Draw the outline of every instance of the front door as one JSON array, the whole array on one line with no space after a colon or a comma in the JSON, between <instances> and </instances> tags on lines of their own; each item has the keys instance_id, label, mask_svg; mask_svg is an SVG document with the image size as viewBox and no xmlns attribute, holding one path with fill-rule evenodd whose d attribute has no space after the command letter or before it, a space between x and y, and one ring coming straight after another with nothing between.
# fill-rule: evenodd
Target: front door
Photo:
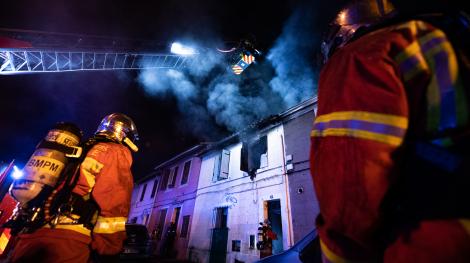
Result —
<instances>
[{"instance_id":1,"label":"front door","mask_svg":"<svg viewBox=\"0 0 470 263\"><path fill-rule=\"evenodd\" d=\"M227 246L228 238L227 217L228 211L227 207L223 207L214 209L215 222L215 226L212 230L211 246L210 255L210 263L222 263L226 261Z\"/></svg>"},{"instance_id":2,"label":"front door","mask_svg":"<svg viewBox=\"0 0 470 263\"><path fill-rule=\"evenodd\" d=\"M275 254L281 253L283 250L283 245L282 224L281 209L280 200L279 199L277 200L267 201L268 218L271 224L272 231L276 234L277 238L277 239L273 240L272 243L272 253Z\"/></svg>"}]
</instances>

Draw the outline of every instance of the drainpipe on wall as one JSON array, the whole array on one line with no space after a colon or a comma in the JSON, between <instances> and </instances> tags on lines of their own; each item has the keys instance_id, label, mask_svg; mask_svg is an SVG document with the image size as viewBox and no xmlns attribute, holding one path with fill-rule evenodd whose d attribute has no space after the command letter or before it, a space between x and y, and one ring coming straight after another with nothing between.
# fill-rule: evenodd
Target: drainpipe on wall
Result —
<instances>
[{"instance_id":1,"label":"drainpipe on wall","mask_svg":"<svg viewBox=\"0 0 470 263\"><path fill-rule=\"evenodd\" d=\"M282 155L283 165L282 163L283 171L283 176L285 180L286 200L286 204L288 224L288 235L289 247L292 247L293 244L292 235L291 212L290 208L290 204L289 185L288 178L286 170L285 152L284 141L283 135L281 133L281 139Z\"/></svg>"}]
</instances>

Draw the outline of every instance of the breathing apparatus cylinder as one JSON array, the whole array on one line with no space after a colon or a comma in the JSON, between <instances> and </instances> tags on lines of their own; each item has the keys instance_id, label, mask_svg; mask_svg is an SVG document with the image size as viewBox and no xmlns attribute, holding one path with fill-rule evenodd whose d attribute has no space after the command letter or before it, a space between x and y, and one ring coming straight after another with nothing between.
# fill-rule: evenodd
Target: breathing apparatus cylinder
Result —
<instances>
[{"instance_id":1,"label":"breathing apparatus cylinder","mask_svg":"<svg viewBox=\"0 0 470 263\"><path fill-rule=\"evenodd\" d=\"M81 130L75 125L71 123L60 122L55 125L47 134L45 138L36 146L36 149L23 169L23 177L15 180L10 188L10 193L22 206L35 198L44 190L53 189L56 185L62 172L67 165L69 157L79 157L82 149L78 146L82 136Z\"/></svg>"}]
</instances>

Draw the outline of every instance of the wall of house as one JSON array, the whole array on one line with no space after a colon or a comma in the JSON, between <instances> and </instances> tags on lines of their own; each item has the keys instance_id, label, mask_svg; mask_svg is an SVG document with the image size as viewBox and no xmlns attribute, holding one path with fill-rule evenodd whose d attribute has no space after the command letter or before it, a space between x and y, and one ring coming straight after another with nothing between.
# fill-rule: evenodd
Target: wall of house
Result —
<instances>
[{"instance_id":1,"label":"wall of house","mask_svg":"<svg viewBox=\"0 0 470 263\"><path fill-rule=\"evenodd\" d=\"M257 229L259 225L265 218L265 201L280 199L281 206L283 246L285 250L291 246L289 239L290 234L286 201L286 190L283 161L283 146L282 142L283 130L282 126L278 126L267 132L267 166L258 169L257 175L253 181L245 172L240 171L240 158L242 143L233 144L224 149L230 151L229 168L229 178L213 182L214 163L220 151L213 151L206 154L202 157L201 169L195 205L189 244L189 255L191 260L198 262L209 262L211 243L211 230L214 226L214 210L218 207L228 207L228 218L227 225L229 229L228 234L226 262L234 262L235 259L246 262L252 262L259 259L259 250L249 248L250 235L255 235L255 245L257 241ZM240 240L241 245L240 252L232 251L232 240Z\"/></svg>"},{"instance_id":2,"label":"wall of house","mask_svg":"<svg viewBox=\"0 0 470 263\"><path fill-rule=\"evenodd\" d=\"M291 208L293 234L294 242L298 241L315 228L315 219L320 211L314 190L313 183L310 172L309 158L310 142L310 131L312 130L314 115L313 107L310 111L284 124L286 152L286 156L291 156L292 160L286 162L292 164L293 169L288 171L289 193Z\"/></svg>"},{"instance_id":3,"label":"wall of house","mask_svg":"<svg viewBox=\"0 0 470 263\"><path fill-rule=\"evenodd\" d=\"M132 222L133 219L136 218L136 224L147 224L150 217L152 210L153 206L154 198L151 198L151 194L153 186L155 182L155 178L150 178L138 184L134 184L134 189L132 194L131 205L129 214L128 218L128 222ZM140 201L143 189L145 184L147 185L142 201ZM143 222L146 220L147 222Z\"/></svg>"},{"instance_id":4,"label":"wall of house","mask_svg":"<svg viewBox=\"0 0 470 263\"><path fill-rule=\"evenodd\" d=\"M164 168L173 169L177 164L179 167L174 188L168 188L165 190L158 190L154 203L151 219L148 227L151 232L156 229L162 208L167 210L164 227L162 231L161 239L156 241L156 254L160 254L163 245L165 241L165 235L172 219L173 211L178 207L180 207L180 211L177 228L176 238L174 244L174 248L177 254L177 258L182 259L187 259L187 246L192 225L191 222L193 217L193 213L201 162L200 158L196 157L191 159L190 173L186 184L181 185L181 181L183 173L184 165L189 158ZM188 215L190 216L190 220L188 233L186 237L181 237L181 232L183 224L183 217Z\"/></svg>"}]
</instances>

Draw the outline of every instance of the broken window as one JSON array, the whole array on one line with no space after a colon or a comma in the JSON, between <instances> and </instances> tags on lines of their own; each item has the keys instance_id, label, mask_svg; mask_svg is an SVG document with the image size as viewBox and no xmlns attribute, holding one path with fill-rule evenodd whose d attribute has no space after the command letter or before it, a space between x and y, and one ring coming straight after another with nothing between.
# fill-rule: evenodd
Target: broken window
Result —
<instances>
[{"instance_id":1,"label":"broken window","mask_svg":"<svg viewBox=\"0 0 470 263\"><path fill-rule=\"evenodd\" d=\"M267 136L263 136L258 139L253 141L243 142L241 151L241 155L240 170L248 173L248 174L252 180L255 176L258 168L267 166Z\"/></svg>"}]
</instances>

